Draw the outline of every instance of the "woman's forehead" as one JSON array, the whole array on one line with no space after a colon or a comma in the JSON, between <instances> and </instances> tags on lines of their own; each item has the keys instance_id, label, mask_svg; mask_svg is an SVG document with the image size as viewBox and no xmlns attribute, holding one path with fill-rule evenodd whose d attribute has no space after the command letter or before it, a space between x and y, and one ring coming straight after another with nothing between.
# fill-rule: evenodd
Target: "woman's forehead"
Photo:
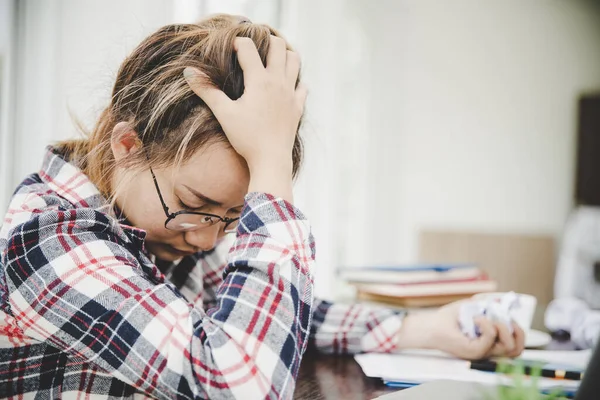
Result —
<instances>
[{"instance_id":1,"label":"woman's forehead","mask_svg":"<svg viewBox=\"0 0 600 400\"><path fill-rule=\"evenodd\" d=\"M242 197L246 194L249 182L249 172L245 161L229 145L222 143L214 143L198 151L179 167L170 172L175 186L198 191L216 200L226 202L232 197Z\"/></svg>"}]
</instances>

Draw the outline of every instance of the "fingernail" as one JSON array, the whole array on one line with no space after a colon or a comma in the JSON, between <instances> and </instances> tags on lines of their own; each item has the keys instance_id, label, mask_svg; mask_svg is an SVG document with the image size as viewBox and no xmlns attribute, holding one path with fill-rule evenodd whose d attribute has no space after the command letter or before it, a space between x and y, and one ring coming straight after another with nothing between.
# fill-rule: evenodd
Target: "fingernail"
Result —
<instances>
[{"instance_id":1,"label":"fingernail","mask_svg":"<svg viewBox=\"0 0 600 400\"><path fill-rule=\"evenodd\" d=\"M198 76L198 72L195 68L189 67L187 67L183 70L183 74L186 79L191 79L197 76Z\"/></svg>"}]
</instances>

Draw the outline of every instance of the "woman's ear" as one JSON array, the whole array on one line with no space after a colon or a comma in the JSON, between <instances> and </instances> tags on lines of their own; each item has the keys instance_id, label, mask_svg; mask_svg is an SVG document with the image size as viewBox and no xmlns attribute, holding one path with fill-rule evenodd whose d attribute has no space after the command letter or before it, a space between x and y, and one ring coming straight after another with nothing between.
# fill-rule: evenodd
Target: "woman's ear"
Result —
<instances>
[{"instance_id":1,"label":"woman's ear","mask_svg":"<svg viewBox=\"0 0 600 400\"><path fill-rule=\"evenodd\" d=\"M111 136L111 149L116 162L126 157L137 150L143 145L137 134L132 128L128 122L122 122L117 123L114 127Z\"/></svg>"}]
</instances>

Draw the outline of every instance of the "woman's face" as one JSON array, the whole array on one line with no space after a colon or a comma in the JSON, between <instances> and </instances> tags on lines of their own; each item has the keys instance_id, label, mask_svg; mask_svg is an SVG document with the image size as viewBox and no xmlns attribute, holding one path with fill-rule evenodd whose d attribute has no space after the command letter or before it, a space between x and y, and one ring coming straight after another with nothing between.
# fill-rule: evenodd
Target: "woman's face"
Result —
<instances>
[{"instance_id":1,"label":"woman's face","mask_svg":"<svg viewBox=\"0 0 600 400\"><path fill-rule=\"evenodd\" d=\"M239 217L249 185L249 173L245 160L225 143L211 143L201 149L179 168L153 168L161 192L170 213L185 209L230 217ZM166 218L149 169L138 174L125 189L117 195L117 204L133 225L146 231L146 248L161 260L171 261L199 251L206 251L215 247L217 240L224 235L222 222L209 227L187 232L169 230L164 227ZM122 176L128 172L118 171Z\"/></svg>"}]
</instances>

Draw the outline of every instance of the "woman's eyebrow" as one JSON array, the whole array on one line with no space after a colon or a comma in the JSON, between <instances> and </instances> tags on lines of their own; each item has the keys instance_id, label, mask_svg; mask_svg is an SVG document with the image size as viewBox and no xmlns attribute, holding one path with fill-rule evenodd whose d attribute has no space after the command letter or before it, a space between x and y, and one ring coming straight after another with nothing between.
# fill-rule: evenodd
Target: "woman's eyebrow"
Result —
<instances>
[{"instance_id":1,"label":"woman's eyebrow","mask_svg":"<svg viewBox=\"0 0 600 400\"><path fill-rule=\"evenodd\" d=\"M192 188L184 184L182 185L187 189L193 194L200 199L205 202L218 207L222 206L222 203L221 203L206 196ZM242 204L231 208L233 209L232 210L240 209L245 205L243 204Z\"/></svg>"},{"instance_id":2,"label":"woman's eyebrow","mask_svg":"<svg viewBox=\"0 0 600 400\"><path fill-rule=\"evenodd\" d=\"M218 207L222 206L222 203L212 199L208 197L188 186L184 184L183 185L184 187L190 191L190 192L203 201L207 203Z\"/></svg>"}]
</instances>

